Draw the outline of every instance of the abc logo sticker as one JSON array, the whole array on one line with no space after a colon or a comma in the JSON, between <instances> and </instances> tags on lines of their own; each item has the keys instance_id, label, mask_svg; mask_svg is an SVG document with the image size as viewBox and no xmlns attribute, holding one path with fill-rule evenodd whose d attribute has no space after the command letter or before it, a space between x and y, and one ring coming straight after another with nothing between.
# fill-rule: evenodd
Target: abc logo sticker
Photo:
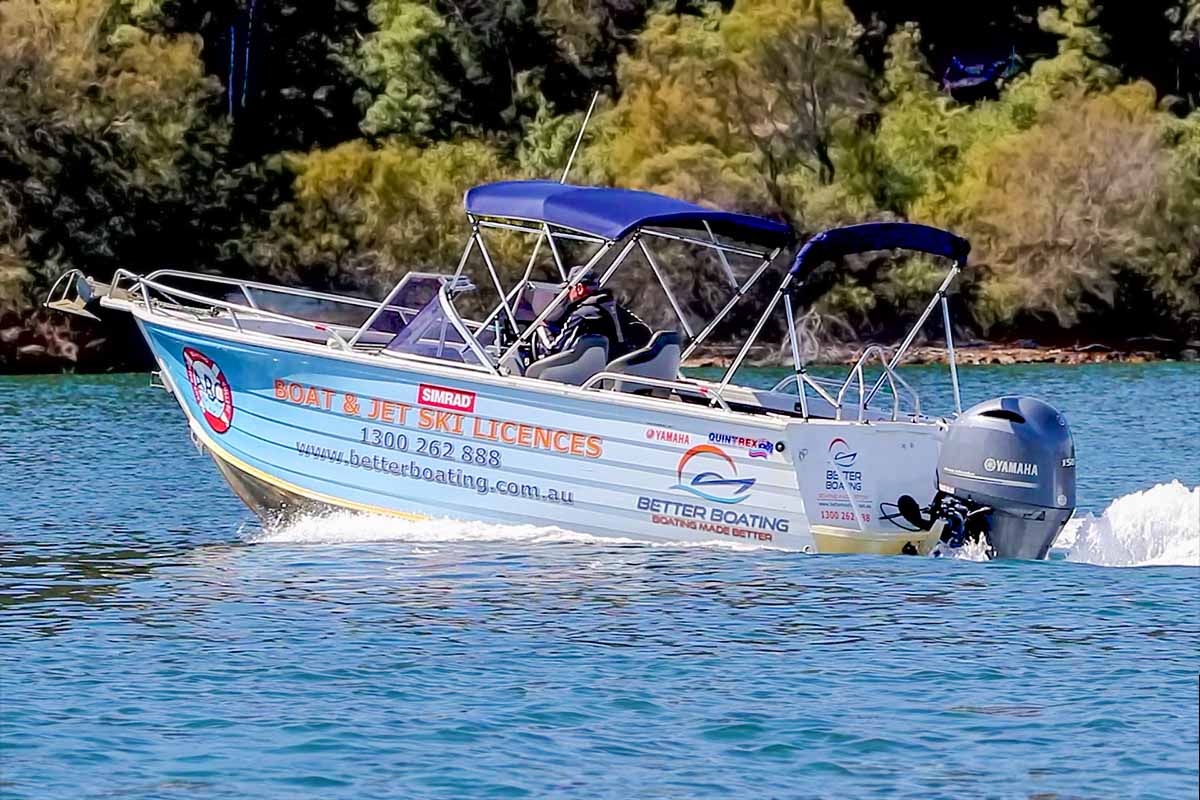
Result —
<instances>
[{"instance_id":1,"label":"abc logo sticker","mask_svg":"<svg viewBox=\"0 0 1200 800\"><path fill-rule=\"evenodd\" d=\"M188 380L193 390L194 397L201 410L205 421L214 432L222 434L229 430L232 421L234 410L231 390L228 382L217 364L202 353L190 348L184 348L183 355Z\"/></svg>"}]
</instances>

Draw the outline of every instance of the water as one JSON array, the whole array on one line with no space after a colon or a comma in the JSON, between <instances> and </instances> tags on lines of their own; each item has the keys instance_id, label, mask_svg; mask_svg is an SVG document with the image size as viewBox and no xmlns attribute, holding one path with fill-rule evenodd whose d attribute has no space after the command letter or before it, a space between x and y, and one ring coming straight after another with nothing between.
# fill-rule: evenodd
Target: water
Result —
<instances>
[{"instance_id":1,"label":"water","mask_svg":"<svg viewBox=\"0 0 1200 800\"><path fill-rule=\"evenodd\" d=\"M1072 420L1078 448L1081 515L1049 563L996 563L912 558L820 557L764 550L615 544L552 529L328 518L263 532L188 442L177 407L142 376L0 379L0 798L744 797L1196 797L1200 640L1200 464L1196 459L1198 369L1183 365L963 369L967 402L1010 390L1053 400ZM939 370L912 370L910 376L936 394Z\"/></svg>"}]
</instances>

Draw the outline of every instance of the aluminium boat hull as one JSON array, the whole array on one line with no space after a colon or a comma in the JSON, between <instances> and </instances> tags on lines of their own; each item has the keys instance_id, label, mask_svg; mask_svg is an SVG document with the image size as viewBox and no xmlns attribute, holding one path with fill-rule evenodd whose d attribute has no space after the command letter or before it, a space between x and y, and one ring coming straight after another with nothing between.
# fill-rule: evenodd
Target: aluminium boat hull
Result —
<instances>
[{"instance_id":1,"label":"aluminium boat hull","mask_svg":"<svg viewBox=\"0 0 1200 800\"><path fill-rule=\"evenodd\" d=\"M929 497L945 425L937 422L855 422L741 414L706 406L489 374L426 360L354 353L247 332L214 332L211 325L133 310L167 385L182 406L193 433L243 502L267 521L329 507L412 519L441 518L555 526L602 536L653 541L710 542L716 540L809 551L888 552L901 550L907 540L896 527L880 520L880 506L906 494ZM879 549L881 536L896 545Z\"/></svg>"}]
</instances>

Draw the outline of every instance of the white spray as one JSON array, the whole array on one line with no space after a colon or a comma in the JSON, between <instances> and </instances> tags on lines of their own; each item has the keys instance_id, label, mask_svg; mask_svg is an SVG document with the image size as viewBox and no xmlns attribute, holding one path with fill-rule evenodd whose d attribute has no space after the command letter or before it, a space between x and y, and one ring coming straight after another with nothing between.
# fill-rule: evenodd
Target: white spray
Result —
<instances>
[{"instance_id":1,"label":"white spray","mask_svg":"<svg viewBox=\"0 0 1200 800\"><path fill-rule=\"evenodd\" d=\"M1071 519L1055 545L1055 550L1067 550L1066 560L1109 566L1182 565L1200 567L1200 486L1189 489L1177 480L1167 484L1159 484L1145 491L1128 494L1113 501L1099 517L1088 514Z\"/></svg>"}]
</instances>

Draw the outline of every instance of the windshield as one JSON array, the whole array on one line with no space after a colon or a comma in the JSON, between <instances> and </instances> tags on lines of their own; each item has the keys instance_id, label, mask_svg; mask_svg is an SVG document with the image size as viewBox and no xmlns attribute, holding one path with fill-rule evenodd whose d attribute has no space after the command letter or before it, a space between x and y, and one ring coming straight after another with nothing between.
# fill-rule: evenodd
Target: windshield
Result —
<instances>
[{"instance_id":1,"label":"windshield","mask_svg":"<svg viewBox=\"0 0 1200 800\"><path fill-rule=\"evenodd\" d=\"M385 348L389 352L407 354L484 367L484 362L478 357L460 330L461 323L442 289L435 295L408 324L402 331L397 334Z\"/></svg>"}]
</instances>

